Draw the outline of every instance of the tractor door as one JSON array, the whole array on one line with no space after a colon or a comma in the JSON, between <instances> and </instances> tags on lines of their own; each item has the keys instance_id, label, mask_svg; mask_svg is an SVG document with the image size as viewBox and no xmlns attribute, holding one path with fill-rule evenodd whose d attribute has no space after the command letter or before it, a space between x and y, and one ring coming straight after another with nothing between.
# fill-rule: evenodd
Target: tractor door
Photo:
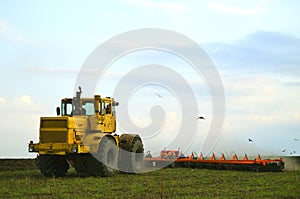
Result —
<instances>
[{"instance_id":1,"label":"tractor door","mask_svg":"<svg viewBox=\"0 0 300 199\"><path fill-rule=\"evenodd\" d=\"M115 117L113 115L114 113L112 105L112 101L110 100L102 99L101 108L101 116L103 128L103 131L109 133L115 132Z\"/></svg>"}]
</instances>

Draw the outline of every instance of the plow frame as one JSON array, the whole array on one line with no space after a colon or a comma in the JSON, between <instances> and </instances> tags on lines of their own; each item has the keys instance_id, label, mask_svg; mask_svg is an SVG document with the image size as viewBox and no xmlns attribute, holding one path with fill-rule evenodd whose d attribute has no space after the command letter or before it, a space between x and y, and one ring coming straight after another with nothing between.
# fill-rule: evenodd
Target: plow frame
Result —
<instances>
[{"instance_id":1,"label":"plow frame","mask_svg":"<svg viewBox=\"0 0 300 199\"><path fill-rule=\"evenodd\" d=\"M202 152L199 157L195 157L193 153L188 157L169 158L161 157L149 158L145 158L145 162L150 166L161 165L171 167L177 167L200 168L208 169L229 170L236 170L253 171L257 172L261 171L268 172L266 171L275 172L283 171L284 167L284 162L282 158L276 159L261 159L261 156L259 155L254 159L250 160L246 154L244 156L242 159L238 159L236 154L230 159L225 158L224 153L218 160L214 154L209 158L204 158Z\"/></svg>"}]
</instances>

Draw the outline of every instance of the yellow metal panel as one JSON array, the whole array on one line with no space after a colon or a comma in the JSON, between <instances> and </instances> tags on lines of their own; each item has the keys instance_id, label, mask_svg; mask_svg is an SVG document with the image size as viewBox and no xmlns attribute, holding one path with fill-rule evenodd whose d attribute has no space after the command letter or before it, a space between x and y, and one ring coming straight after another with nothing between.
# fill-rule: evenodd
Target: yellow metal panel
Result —
<instances>
[{"instance_id":1,"label":"yellow metal panel","mask_svg":"<svg viewBox=\"0 0 300 199\"><path fill-rule=\"evenodd\" d=\"M67 118L65 117L41 117L41 121L40 126L42 128L67 128Z\"/></svg>"},{"instance_id":2,"label":"yellow metal panel","mask_svg":"<svg viewBox=\"0 0 300 199\"><path fill-rule=\"evenodd\" d=\"M88 127L88 125L87 120L88 116L73 116L74 125L73 127L77 129L85 129L85 131Z\"/></svg>"},{"instance_id":3,"label":"yellow metal panel","mask_svg":"<svg viewBox=\"0 0 300 199\"><path fill-rule=\"evenodd\" d=\"M70 145L61 143L40 143L38 149L39 147L39 153L42 154L51 154L62 155L66 155L67 152L69 152Z\"/></svg>"},{"instance_id":4,"label":"yellow metal panel","mask_svg":"<svg viewBox=\"0 0 300 199\"><path fill-rule=\"evenodd\" d=\"M50 128L41 128L40 131L40 142L43 143L66 143L67 141L67 129L65 128L60 128L56 129Z\"/></svg>"},{"instance_id":5,"label":"yellow metal panel","mask_svg":"<svg viewBox=\"0 0 300 199\"><path fill-rule=\"evenodd\" d=\"M73 144L75 140L75 133L74 129L68 129L67 134L67 143L69 144Z\"/></svg>"}]
</instances>

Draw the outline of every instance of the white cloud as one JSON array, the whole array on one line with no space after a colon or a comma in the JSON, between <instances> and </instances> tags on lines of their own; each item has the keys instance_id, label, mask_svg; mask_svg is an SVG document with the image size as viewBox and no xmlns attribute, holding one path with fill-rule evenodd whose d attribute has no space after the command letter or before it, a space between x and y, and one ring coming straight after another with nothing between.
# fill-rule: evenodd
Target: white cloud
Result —
<instances>
[{"instance_id":1,"label":"white cloud","mask_svg":"<svg viewBox=\"0 0 300 199\"><path fill-rule=\"evenodd\" d=\"M0 104L2 104L6 102L6 99L2 97L0 97Z\"/></svg>"},{"instance_id":2,"label":"white cloud","mask_svg":"<svg viewBox=\"0 0 300 199\"><path fill-rule=\"evenodd\" d=\"M47 74L60 74L58 75L65 74L69 74L71 75L78 74L79 70L80 69L75 68L59 67L53 67L39 66L33 65L31 66L26 67L23 69L25 73L26 72L40 73ZM92 70L86 70L86 73L90 74L94 74L96 70L90 69Z\"/></svg>"},{"instance_id":3,"label":"white cloud","mask_svg":"<svg viewBox=\"0 0 300 199\"><path fill-rule=\"evenodd\" d=\"M2 97L0 97L0 104L6 103L8 101L10 102L9 105L9 108L14 108L14 107L18 109L21 107L24 107L24 105L27 105L27 108L29 104L30 105L35 106L35 103L32 101L31 96L27 95L23 95L16 98L12 99L6 99ZM8 107L8 106L4 106L7 107ZM19 110L20 111L23 109ZM10 107L11 106L13 107Z\"/></svg>"},{"instance_id":4,"label":"white cloud","mask_svg":"<svg viewBox=\"0 0 300 199\"><path fill-rule=\"evenodd\" d=\"M287 117L283 118L279 116L275 116L276 114L283 113L287 115L295 109L294 105L297 104L298 98L299 98L297 94L298 87L288 87L280 81L276 75L268 74L263 75L256 74L234 75L234 72L232 77L224 79L225 92L227 93L227 110L232 111L236 113L242 113L253 116L257 114L267 116L262 118L261 117L262 121L268 121L273 120L276 118L282 121L287 119L291 120L291 117ZM250 117L253 119L258 117L254 117Z\"/></svg>"},{"instance_id":5,"label":"white cloud","mask_svg":"<svg viewBox=\"0 0 300 199\"><path fill-rule=\"evenodd\" d=\"M175 2L160 2L156 1L142 0L127 0L124 2L126 2L131 5L142 7L150 9L167 10L172 10L172 12L185 12L189 10L185 5Z\"/></svg>"},{"instance_id":6,"label":"white cloud","mask_svg":"<svg viewBox=\"0 0 300 199\"><path fill-rule=\"evenodd\" d=\"M262 14L265 10L263 5L266 3L262 2L262 3L255 5L251 5L248 7L243 7L240 5L230 5L219 2L210 2L207 4L208 8L209 8L218 12L225 13L233 14L246 15L257 15ZM238 2L234 3L235 4Z\"/></svg>"},{"instance_id":7,"label":"white cloud","mask_svg":"<svg viewBox=\"0 0 300 199\"><path fill-rule=\"evenodd\" d=\"M226 121L224 125L224 135L217 145L216 150L234 151L239 153L246 152L252 154L258 153L265 154L280 154L282 149L279 147L289 145L288 141L281 141L291 136L296 137L299 131L297 127L300 119L299 98L299 86L287 86L285 82L290 80L287 75L248 73L237 72L231 71L231 76L227 74L224 79L224 84L226 96ZM255 142L249 145L247 137L255 138Z\"/></svg>"},{"instance_id":8,"label":"white cloud","mask_svg":"<svg viewBox=\"0 0 300 199\"><path fill-rule=\"evenodd\" d=\"M28 95L23 95L23 96L19 98L20 102L24 103L25 104L32 104L33 103L30 96Z\"/></svg>"},{"instance_id":9,"label":"white cloud","mask_svg":"<svg viewBox=\"0 0 300 199\"><path fill-rule=\"evenodd\" d=\"M5 31L9 31L7 30L11 29L11 25L10 25L5 21L1 19L0 20L0 33Z\"/></svg>"},{"instance_id":10,"label":"white cloud","mask_svg":"<svg viewBox=\"0 0 300 199\"><path fill-rule=\"evenodd\" d=\"M296 120L300 121L300 114L299 113L295 113L291 115L293 116L292 117Z\"/></svg>"},{"instance_id":11,"label":"white cloud","mask_svg":"<svg viewBox=\"0 0 300 199\"><path fill-rule=\"evenodd\" d=\"M6 103L4 104L0 102L0 117L5 119L0 121L0 129L1 135L3 139L0 140L0 144L3 148L7 148L11 147L13 142L13 149L8 151L0 151L0 157L33 157L37 154L28 154L27 143L31 140L38 141L39 118L46 112L44 107L37 103L33 101L30 95L23 95L13 99L5 99ZM3 98L1 96L0 101L2 101Z\"/></svg>"},{"instance_id":12,"label":"white cloud","mask_svg":"<svg viewBox=\"0 0 300 199\"><path fill-rule=\"evenodd\" d=\"M31 42L31 39L27 38L21 34L19 32L15 26L6 21L2 19L0 19L0 39L1 39L12 42L18 43Z\"/></svg>"},{"instance_id":13,"label":"white cloud","mask_svg":"<svg viewBox=\"0 0 300 199\"><path fill-rule=\"evenodd\" d=\"M12 99L8 99L1 97L0 98L0 106L1 110L2 110L0 114L11 114L16 112L24 114L40 114L44 112L45 112L46 109L40 105L33 101L30 95L25 94L25 95L20 96Z\"/></svg>"},{"instance_id":14,"label":"white cloud","mask_svg":"<svg viewBox=\"0 0 300 199\"><path fill-rule=\"evenodd\" d=\"M153 11L155 15L156 14L158 13L167 16L167 18L171 21L167 22L170 23L174 25L183 25L190 21L188 15L184 14L189 14L191 10L191 8L185 4L180 3L176 2L155 1L145 0L125 0L126 3L140 8L146 11Z\"/></svg>"}]
</instances>

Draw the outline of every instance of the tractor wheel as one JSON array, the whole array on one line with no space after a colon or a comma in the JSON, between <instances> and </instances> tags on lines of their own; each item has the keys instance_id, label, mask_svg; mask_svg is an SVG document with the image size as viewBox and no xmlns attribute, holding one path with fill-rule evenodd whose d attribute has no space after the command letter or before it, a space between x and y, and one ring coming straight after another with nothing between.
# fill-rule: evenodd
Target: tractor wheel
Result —
<instances>
[{"instance_id":1,"label":"tractor wheel","mask_svg":"<svg viewBox=\"0 0 300 199\"><path fill-rule=\"evenodd\" d=\"M130 147L127 148L127 150L123 148L120 149L120 155L119 166L119 170L124 173L137 173L142 171L144 164L144 150L142 142L139 138L134 138Z\"/></svg>"},{"instance_id":2,"label":"tractor wheel","mask_svg":"<svg viewBox=\"0 0 300 199\"><path fill-rule=\"evenodd\" d=\"M69 165L67 161L66 157L57 155L40 155L39 158L38 163L39 161L39 167L42 174L47 177L53 177L51 176L58 177L62 177L66 175L68 168L69 170Z\"/></svg>"},{"instance_id":3,"label":"tractor wheel","mask_svg":"<svg viewBox=\"0 0 300 199\"><path fill-rule=\"evenodd\" d=\"M97 160L99 164L97 167L99 168L101 177L102 176L105 177L113 176L116 172L118 168L118 148L114 139L109 137L103 137L101 141L99 146L98 151L96 155L96 160Z\"/></svg>"},{"instance_id":4,"label":"tractor wheel","mask_svg":"<svg viewBox=\"0 0 300 199\"><path fill-rule=\"evenodd\" d=\"M106 177L113 176L116 172L118 164L118 149L116 143L112 138L108 137L104 137L100 142L98 152L95 154L82 154L75 156L72 158L72 162L77 174L80 176L101 176Z\"/></svg>"},{"instance_id":5,"label":"tractor wheel","mask_svg":"<svg viewBox=\"0 0 300 199\"><path fill-rule=\"evenodd\" d=\"M78 176L86 177L87 176L100 176L100 175L102 172L102 166L101 162L98 161L95 156L97 155L87 154L81 154L74 157L72 157L72 164Z\"/></svg>"},{"instance_id":6,"label":"tractor wheel","mask_svg":"<svg viewBox=\"0 0 300 199\"><path fill-rule=\"evenodd\" d=\"M76 173L80 176L86 176L90 175L88 169L88 165L87 165L89 161L90 157L91 158L93 157L89 154L82 154L78 155L72 158L71 162L73 167L75 168Z\"/></svg>"}]
</instances>

